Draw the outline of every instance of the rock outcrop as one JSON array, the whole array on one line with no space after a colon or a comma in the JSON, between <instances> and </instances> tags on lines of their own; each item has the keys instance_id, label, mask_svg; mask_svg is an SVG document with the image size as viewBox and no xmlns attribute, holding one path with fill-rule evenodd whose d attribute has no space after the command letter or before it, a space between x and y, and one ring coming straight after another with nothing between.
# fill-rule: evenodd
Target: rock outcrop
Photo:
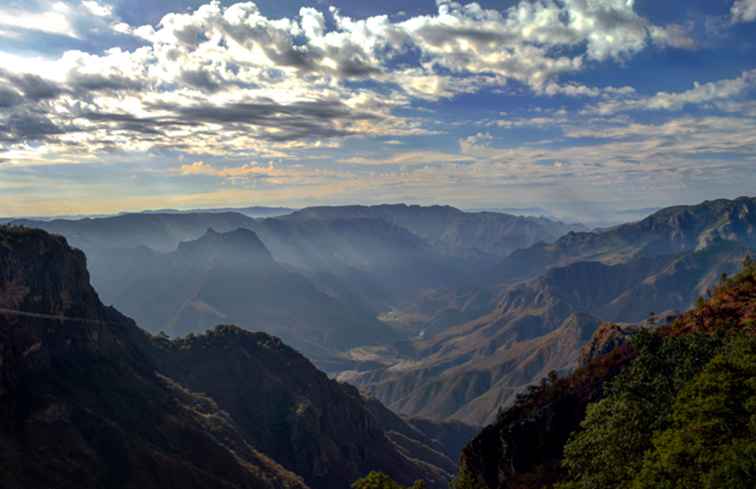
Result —
<instances>
[{"instance_id":1,"label":"rock outcrop","mask_svg":"<svg viewBox=\"0 0 756 489\"><path fill-rule=\"evenodd\" d=\"M203 335L174 340L149 335L113 308L103 306L90 284L84 254L69 247L64 239L38 230L4 226L0 230L0 467L0 487L14 489L45 487L72 488L272 488L348 488L351 482L371 470L381 470L406 483L423 478L433 487L444 487L455 465L445 453L400 419L399 430L408 433L400 444L388 432L398 430L385 424L355 389L330 380L301 355L268 334L251 333L234 326L221 326Z\"/></svg>"}]
</instances>

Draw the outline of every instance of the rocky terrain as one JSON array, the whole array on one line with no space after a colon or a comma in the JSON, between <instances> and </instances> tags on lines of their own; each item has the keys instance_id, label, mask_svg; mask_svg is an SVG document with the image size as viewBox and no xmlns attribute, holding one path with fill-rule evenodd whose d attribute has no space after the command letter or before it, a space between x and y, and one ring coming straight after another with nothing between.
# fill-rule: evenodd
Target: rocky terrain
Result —
<instances>
[{"instance_id":1,"label":"rocky terrain","mask_svg":"<svg viewBox=\"0 0 756 489\"><path fill-rule=\"evenodd\" d=\"M749 487L753 482L753 472L748 469L755 431L752 425L754 389L756 350L756 266L746 259L743 272L716 285L711 297L668 324L650 330L618 325L604 325L583 350L580 368L569 376L550 376L520 395L514 405L503 411L463 451L455 488L523 489L549 487L570 488L672 487L683 479L691 487L704 487L703 481L713 481L712 487Z\"/></svg>"},{"instance_id":2,"label":"rocky terrain","mask_svg":"<svg viewBox=\"0 0 756 489\"><path fill-rule=\"evenodd\" d=\"M659 318L670 317L691 306L698 297L707 295L724 274L732 274L756 245L756 199L743 198L734 200L706 202L697 206L665 209L640 222L592 233L571 233L551 245L537 244L506 259L511 268L531 266L526 276L540 274L510 285L466 290L462 293L438 293L404 314L413 311L438 321L452 317L461 321L457 325L446 323L432 334L391 351L383 365L364 372L348 372L342 376L383 401L387 406L405 415L452 419L483 425L493 421L499 409L513 401L516 394L552 370L567 371L577 366L579 349L601 321L636 323L652 316ZM583 334L568 326L577 320ZM381 354L372 360L380 362Z\"/></svg>"},{"instance_id":3,"label":"rocky terrain","mask_svg":"<svg viewBox=\"0 0 756 489\"><path fill-rule=\"evenodd\" d=\"M115 487L344 488L369 470L382 470L407 483L422 478L434 487L444 487L454 465L442 443L395 416L387 423L374 402L364 401L355 389L330 380L303 357L274 337L229 326L219 327L203 335L174 340L149 335L113 308L105 307L90 284L84 254L69 247L63 238L20 227L1 227L0 232L0 408L0 465L13 468L0 474L0 486L11 488L46 487ZM439 426L440 434L452 432Z\"/></svg>"},{"instance_id":4,"label":"rocky terrain","mask_svg":"<svg viewBox=\"0 0 756 489\"><path fill-rule=\"evenodd\" d=\"M503 258L515 250L528 247L538 242L551 242L571 231L585 230L584 226L564 223L541 217L525 217L496 212L465 212L450 206L423 206L398 204L398 205L312 207L292 213L284 219L288 220L337 219L380 219L408 230L426 241L445 255L475 259L496 258Z\"/></svg>"},{"instance_id":5,"label":"rocky terrain","mask_svg":"<svg viewBox=\"0 0 756 489\"><path fill-rule=\"evenodd\" d=\"M340 351L357 345L385 343L399 338L391 328L377 320L372 312L356 303L340 300L321 291L311 279L275 261L268 250L253 231L245 228L223 233L210 230L197 240L181 242L175 252L160 253L142 249L136 266L122 266L121 271L100 281L104 299L113 303L150 331L162 331L172 336L179 336L192 332L201 332L220 323L233 323L250 330L267 332L277 335L313 359L325 361Z\"/></svg>"}]
</instances>

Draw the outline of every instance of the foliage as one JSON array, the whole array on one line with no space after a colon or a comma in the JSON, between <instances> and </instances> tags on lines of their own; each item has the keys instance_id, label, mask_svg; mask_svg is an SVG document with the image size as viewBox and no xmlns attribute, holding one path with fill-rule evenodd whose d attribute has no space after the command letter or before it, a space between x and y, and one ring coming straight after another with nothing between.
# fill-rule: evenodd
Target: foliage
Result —
<instances>
[{"instance_id":1,"label":"foliage","mask_svg":"<svg viewBox=\"0 0 756 489\"><path fill-rule=\"evenodd\" d=\"M567 474L566 480L556 485L557 489L715 489L756 487L756 340L754 334L753 319L756 308L756 269L752 261L746 260L743 271L731 279L724 277L710 299L702 302L669 327L639 334L631 344L637 354L630 364L606 386L604 398L589 405L579 430L573 433L565 446L562 464Z\"/></svg>"},{"instance_id":2,"label":"foliage","mask_svg":"<svg viewBox=\"0 0 756 489\"><path fill-rule=\"evenodd\" d=\"M653 436L653 449L648 452L640 474L633 484L633 489L669 488L752 489L756 483L756 338L752 336L739 336L732 339L726 349L715 357L695 379L681 390L674 402L671 427Z\"/></svg>"},{"instance_id":3,"label":"foliage","mask_svg":"<svg viewBox=\"0 0 756 489\"><path fill-rule=\"evenodd\" d=\"M580 431L574 433L565 447L563 464L571 480L558 486L563 489L627 488L634 475L640 468L645 451L651 447L652 433L666 425L674 395L713 354L720 342L718 338L700 334L677 337L665 337L649 332L641 332L632 342L638 354L634 361L616 378L607 387L607 397L589 406Z\"/></svg>"},{"instance_id":4,"label":"foliage","mask_svg":"<svg viewBox=\"0 0 756 489\"><path fill-rule=\"evenodd\" d=\"M456 477L451 484L451 489L486 489L485 485L478 480L472 472L463 465Z\"/></svg>"},{"instance_id":5,"label":"foliage","mask_svg":"<svg viewBox=\"0 0 756 489\"><path fill-rule=\"evenodd\" d=\"M352 489L425 489L426 485L424 481L417 480L410 486L403 486L396 482L389 476L383 472L371 471L368 475L352 483Z\"/></svg>"}]
</instances>

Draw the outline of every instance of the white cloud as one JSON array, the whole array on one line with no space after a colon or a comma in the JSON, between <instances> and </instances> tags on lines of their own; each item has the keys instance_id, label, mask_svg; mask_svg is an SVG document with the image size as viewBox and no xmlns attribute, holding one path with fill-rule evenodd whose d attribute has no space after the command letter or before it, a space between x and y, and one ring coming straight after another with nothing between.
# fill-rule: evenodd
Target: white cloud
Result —
<instances>
[{"instance_id":1,"label":"white cloud","mask_svg":"<svg viewBox=\"0 0 756 489\"><path fill-rule=\"evenodd\" d=\"M756 20L756 0L735 0L735 1L731 9L731 17L734 22L751 22Z\"/></svg>"},{"instance_id":2,"label":"white cloud","mask_svg":"<svg viewBox=\"0 0 756 489\"><path fill-rule=\"evenodd\" d=\"M25 96L21 104L13 97L13 112L0 117L0 158L24 145L40 145L80 157L115 151L163 152L172 150L197 155L229 155L282 158L292 151L339 146L344 138L369 136L394 137L432 133L423 120L397 115L397 109L410 107L413 99L435 100L489 88L502 88L515 79L539 93L608 98L630 96L631 88L600 88L558 81L560 74L582 71L588 62L627 58L654 42L668 45L681 34L676 26L657 26L636 13L633 0L602 0L524 1L502 11L445 0L438 0L436 13L396 20L386 14L353 20L333 8L327 13L305 6L295 18L267 18L253 2L224 5L214 0L192 11L166 14L156 26L129 26L114 18L111 6L95 0L86 0L76 8L117 32L137 36L148 44L130 51L114 48L97 55L71 50L57 60L38 66L9 64L3 78ZM75 35L66 14L42 25ZM61 4L49 4L51 15L72 8ZM0 9L0 24L12 15ZM371 80L370 89L353 82Z\"/></svg>"},{"instance_id":3,"label":"white cloud","mask_svg":"<svg viewBox=\"0 0 756 489\"><path fill-rule=\"evenodd\" d=\"M603 102L587 111L608 114L622 111L637 110L671 111L680 110L689 105L699 105L728 100L742 95L756 87L756 70L744 71L738 78L702 83L695 82L693 88L679 92L661 92L649 97L640 97L610 100Z\"/></svg>"},{"instance_id":4,"label":"white cloud","mask_svg":"<svg viewBox=\"0 0 756 489\"><path fill-rule=\"evenodd\" d=\"M96 1L92 0L85 0L81 2L83 7L93 15L101 17L110 17L113 15L113 11L112 6L106 4L102 4Z\"/></svg>"},{"instance_id":5,"label":"white cloud","mask_svg":"<svg viewBox=\"0 0 756 489\"><path fill-rule=\"evenodd\" d=\"M71 22L72 11L71 7L61 1L46 4L44 10L25 10L17 8L7 7L0 7L0 27L12 28L13 29L20 27L27 29L62 35L72 37L78 37L77 33Z\"/></svg>"},{"instance_id":6,"label":"white cloud","mask_svg":"<svg viewBox=\"0 0 756 489\"><path fill-rule=\"evenodd\" d=\"M338 163L345 165L378 166L419 166L436 165L442 163L457 163L471 161L469 156L439 151L427 150L422 151L409 151L397 153L387 157L365 156L354 156L338 160Z\"/></svg>"}]
</instances>

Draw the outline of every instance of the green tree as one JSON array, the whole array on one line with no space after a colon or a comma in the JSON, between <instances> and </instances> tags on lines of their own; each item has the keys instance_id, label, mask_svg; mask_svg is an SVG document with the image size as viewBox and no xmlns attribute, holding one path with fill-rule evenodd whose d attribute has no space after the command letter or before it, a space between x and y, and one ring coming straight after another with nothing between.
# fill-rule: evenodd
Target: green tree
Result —
<instances>
[{"instance_id":1,"label":"green tree","mask_svg":"<svg viewBox=\"0 0 756 489\"><path fill-rule=\"evenodd\" d=\"M352 489L426 489L426 485L425 482L420 480L416 481L409 487L403 486L396 482L389 476L383 472L371 471L368 475L352 483Z\"/></svg>"},{"instance_id":2,"label":"green tree","mask_svg":"<svg viewBox=\"0 0 756 489\"><path fill-rule=\"evenodd\" d=\"M568 474L567 481L558 485L558 489L627 489L642 465L645 452L652 446L652 433L667 426L675 394L693 377L715 352L720 342L717 338L698 334L679 337L665 337L649 332L642 332L632 341L639 354L631 365L607 387L607 397L589 406L585 418L581 424L581 430L573 434L565 447L562 463Z\"/></svg>"},{"instance_id":3,"label":"green tree","mask_svg":"<svg viewBox=\"0 0 756 489\"><path fill-rule=\"evenodd\" d=\"M756 337L741 335L734 338L725 350L714 358L694 380L682 389L674 402L671 426L653 437L653 448L647 455L642 469L633 484L633 489L753 489L756 485Z\"/></svg>"},{"instance_id":4,"label":"green tree","mask_svg":"<svg viewBox=\"0 0 756 489\"><path fill-rule=\"evenodd\" d=\"M487 489L485 485L478 480L471 472L468 468L463 465L460 469L456 477L451 484L451 489Z\"/></svg>"}]
</instances>

